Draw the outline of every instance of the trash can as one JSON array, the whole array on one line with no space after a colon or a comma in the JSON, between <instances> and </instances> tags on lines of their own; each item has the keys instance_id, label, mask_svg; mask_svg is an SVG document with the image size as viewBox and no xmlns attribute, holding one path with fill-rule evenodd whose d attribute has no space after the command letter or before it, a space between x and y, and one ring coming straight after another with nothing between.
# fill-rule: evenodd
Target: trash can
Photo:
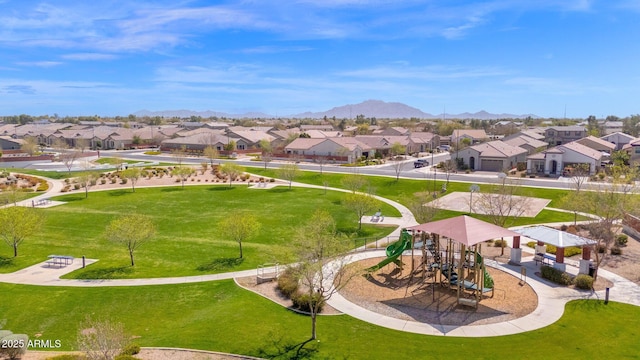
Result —
<instances>
[{"instance_id":1,"label":"trash can","mask_svg":"<svg viewBox=\"0 0 640 360\"><path fill-rule=\"evenodd\" d=\"M593 277L595 273L595 266L592 264L590 264L589 267L589 276Z\"/></svg>"}]
</instances>

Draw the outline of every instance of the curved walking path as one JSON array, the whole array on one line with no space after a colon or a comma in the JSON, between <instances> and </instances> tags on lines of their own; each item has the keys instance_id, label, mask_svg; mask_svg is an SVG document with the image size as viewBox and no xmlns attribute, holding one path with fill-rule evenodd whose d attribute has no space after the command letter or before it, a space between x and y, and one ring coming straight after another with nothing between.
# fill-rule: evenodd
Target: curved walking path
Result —
<instances>
[{"instance_id":1,"label":"curved walking path","mask_svg":"<svg viewBox=\"0 0 640 360\"><path fill-rule=\"evenodd\" d=\"M534 330L553 324L562 316L565 304L571 300L582 299L604 299L604 292L579 291L556 285L534 276L529 276L526 281L534 290L538 297L538 306L532 313L524 317L500 323L481 325L446 326L403 320L382 315L363 308L347 300L338 293L334 294L328 302L331 306L342 312L358 319L391 329L429 335L477 337L498 336L513 334ZM47 267L45 262L8 274L0 274L0 282L29 285L82 287L137 286L191 283L220 280L257 275L257 269L215 274L194 276L134 279L96 280L59 279L63 275L76 270L82 267L82 259L76 259L72 265L59 268ZM599 274L613 282L614 286L610 292L610 300L640 306L640 286L622 277L600 268ZM382 197L374 196L379 200L383 201L395 207L402 216L398 218L385 218L385 224L394 224L399 226L390 236L398 236L401 228L416 225L416 221L410 210L397 202ZM352 262L374 257L386 256L384 250L358 252L347 255L348 261ZM31 206L31 200L47 199L57 189L57 193L62 187L62 181L47 179L53 184L46 193L25 201L18 205ZM487 264L516 276L520 276L519 267L487 261ZM535 274L537 266L526 256L521 264L527 268L527 274ZM323 186L295 183L294 186L325 189ZM98 261L93 259L85 259L85 266ZM350 192L344 189L326 188L333 191ZM265 272L274 272L276 268L265 268Z\"/></svg>"}]
</instances>

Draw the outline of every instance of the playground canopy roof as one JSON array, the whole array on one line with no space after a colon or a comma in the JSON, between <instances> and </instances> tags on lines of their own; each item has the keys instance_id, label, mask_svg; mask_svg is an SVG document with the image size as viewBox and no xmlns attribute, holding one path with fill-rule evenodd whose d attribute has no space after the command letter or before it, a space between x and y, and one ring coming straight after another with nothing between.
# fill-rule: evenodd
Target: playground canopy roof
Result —
<instances>
[{"instance_id":1,"label":"playground canopy roof","mask_svg":"<svg viewBox=\"0 0 640 360\"><path fill-rule=\"evenodd\" d=\"M438 234L454 240L467 246L471 246L489 240L505 237L520 236L519 233L464 215L456 217L437 221L418 225L406 229L410 230L421 231Z\"/></svg>"},{"instance_id":2,"label":"playground canopy roof","mask_svg":"<svg viewBox=\"0 0 640 360\"><path fill-rule=\"evenodd\" d=\"M514 230L515 231L526 237L536 241L540 241L547 244L553 245L560 248L573 247L571 246L582 247L588 245L592 245L597 243L596 241L559 230L544 226L533 226Z\"/></svg>"}]
</instances>

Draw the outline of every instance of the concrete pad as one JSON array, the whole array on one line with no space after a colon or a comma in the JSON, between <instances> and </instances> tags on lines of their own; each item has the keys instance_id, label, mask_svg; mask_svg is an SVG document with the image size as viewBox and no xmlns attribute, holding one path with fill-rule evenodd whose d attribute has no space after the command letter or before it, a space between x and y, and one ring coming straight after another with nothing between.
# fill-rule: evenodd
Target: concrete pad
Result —
<instances>
[{"instance_id":1,"label":"concrete pad","mask_svg":"<svg viewBox=\"0 0 640 360\"><path fill-rule=\"evenodd\" d=\"M479 193L474 193L472 197L470 192L453 192L442 197L437 200L437 207L443 209L461 212L469 212L470 208L470 200L472 200L471 212L478 214L487 214L488 211L481 206L477 201L480 195ZM551 200L538 198L518 196L513 196L517 200L528 201L528 205L524 212L521 216L526 217L534 217L551 202Z\"/></svg>"}]
</instances>

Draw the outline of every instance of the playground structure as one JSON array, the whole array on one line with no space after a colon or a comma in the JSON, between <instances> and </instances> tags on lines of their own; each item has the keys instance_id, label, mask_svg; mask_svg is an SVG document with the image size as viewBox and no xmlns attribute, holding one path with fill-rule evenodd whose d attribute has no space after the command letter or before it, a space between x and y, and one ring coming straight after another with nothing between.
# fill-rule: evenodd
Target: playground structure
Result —
<instances>
[{"instance_id":1,"label":"playground structure","mask_svg":"<svg viewBox=\"0 0 640 360\"><path fill-rule=\"evenodd\" d=\"M483 241L509 236L516 236L520 234L467 216L462 216L454 218L419 225L402 230L399 240L389 245L386 250L387 257L379 263L367 269L368 273L376 271L384 266L393 262L398 266L402 266L401 256L404 251L409 250L414 251L420 248L422 257L416 269L413 261L411 261L411 277L421 272L423 282L431 280L430 284L433 288L438 284L456 291L456 304L470 306L476 308L484 296L494 297L494 286L493 279L487 271L484 259L481 253Z\"/></svg>"}]
</instances>

